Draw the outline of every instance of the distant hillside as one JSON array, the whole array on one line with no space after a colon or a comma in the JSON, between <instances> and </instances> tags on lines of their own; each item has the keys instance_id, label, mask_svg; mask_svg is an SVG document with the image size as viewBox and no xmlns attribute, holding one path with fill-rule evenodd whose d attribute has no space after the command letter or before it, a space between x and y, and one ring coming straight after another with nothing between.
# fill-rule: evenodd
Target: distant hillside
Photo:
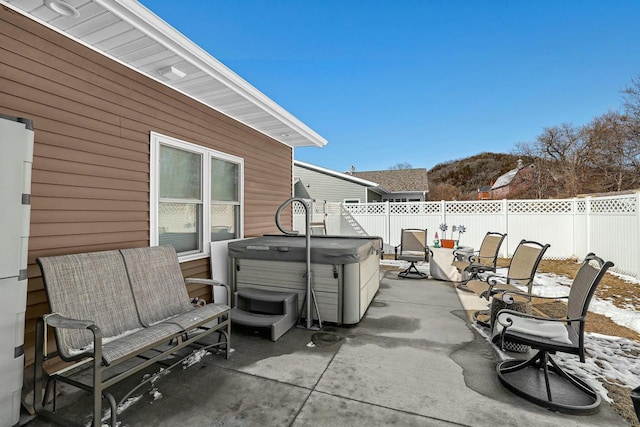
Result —
<instances>
[{"instance_id":1,"label":"distant hillside","mask_svg":"<svg viewBox=\"0 0 640 427\"><path fill-rule=\"evenodd\" d=\"M492 184L499 176L516 167L519 156L510 154L494 153L482 153L475 156L439 164L428 171L430 194L430 200L449 200L453 199L462 200L471 200L476 198L478 188ZM521 158L525 164L530 163L531 159Z\"/></svg>"}]
</instances>

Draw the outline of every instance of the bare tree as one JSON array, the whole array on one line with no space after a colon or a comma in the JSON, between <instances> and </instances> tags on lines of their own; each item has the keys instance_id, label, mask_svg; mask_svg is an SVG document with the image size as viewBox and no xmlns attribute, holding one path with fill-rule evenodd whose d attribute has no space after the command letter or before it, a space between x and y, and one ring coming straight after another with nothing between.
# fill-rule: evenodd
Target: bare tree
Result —
<instances>
[{"instance_id":1,"label":"bare tree","mask_svg":"<svg viewBox=\"0 0 640 427\"><path fill-rule=\"evenodd\" d=\"M566 123L562 125L544 128L541 134L537 137L535 142L528 144L519 144L518 149L521 154L533 157L536 169L535 178L538 182L533 190L539 198L562 197L570 197L582 192L586 174L585 165L588 150L584 142L581 129Z\"/></svg>"},{"instance_id":2,"label":"bare tree","mask_svg":"<svg viewBox=\"0 0 640 427\"><path fill-rule=\"evenodd\" d=\"M436 184L430 185L429 194L429 199L433 201L442 200L462 200L466 199L458 187L447 183L440 183Z\"/></svg>"},{"instance_id":3,"label":"bare tree","mask_svg":"<svg viewBox=\"0 0 640 427\"><path fill-rule=\"evenodd\" d=\"M389 168L389 170L412 169L412 165L410 163L406 162L399 162L401 163L397 163Z\"/></svg>"},{"instance_id":4,"label":"bare tree","mask_svg":"<svg viewBox=\"0 0 640 427\"><path fill-rule=\"evenodd\" d=\"M622 92L623 96L623 106L627 115L635 120L640 121L640 73L639 75L631 79L631 84L626 87Z\"/></svg>"},{"instance_id":5,"label":"bare tree","mask_svg":"<svg viewBox=\"0 0 640 427\"><path fill-rule=\"evenodd\" d=\"M640 182L640 154L638 140L633 138L633 125L628 116L615 112L611 112L596 118L584 128L584 135L589 151L589 165L600 176L597 176L600 186L599 191L619 191L637 186Z\"/></svg>"},{"instance_id":6,"label":"bare tree","mask_svg":"<svg viewBox=\"0 0 640 427\"><path fill-rule=\"evenodd\" d=\"M629 144L631 147L631 153L636 152L635 153L632 163L636 171L640 170L640 74L631 80L631 84L623 90L623 105L625 109L627 120L629 136Z\"/></svg>"}]
</instances>

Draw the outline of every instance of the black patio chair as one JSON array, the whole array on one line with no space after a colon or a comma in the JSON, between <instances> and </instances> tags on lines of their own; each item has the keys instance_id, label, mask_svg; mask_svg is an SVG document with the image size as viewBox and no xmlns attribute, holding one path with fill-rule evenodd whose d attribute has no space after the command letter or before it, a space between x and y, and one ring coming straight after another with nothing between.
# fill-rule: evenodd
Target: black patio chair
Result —
<instances>
[{"instance_id":1,"label":"black patio chair","mask_svg":"<svg viewBox=\"0 0 640 427\"><path fill-rule=\"evenodd\" d=\"M581 362L585 363L585 325L589 304L597 286L608 269L613 266L613 262L605 262L591 252L585 258L572 284L567 300L567 316L559 319L542 317L506 309L498 312L494 327L493 342L502 345L506 340L529 346L538 352L528 360L506 360L497 365L498 378L505 387L516 394L534 403L552 410L572 414L590 414L598 411L601 398L594 388L578 377L562 369L550 355L561 352L578 355ZM508 297L519 292L508 292L503 295L503 299Z\"/></svg>"}]
</instances>

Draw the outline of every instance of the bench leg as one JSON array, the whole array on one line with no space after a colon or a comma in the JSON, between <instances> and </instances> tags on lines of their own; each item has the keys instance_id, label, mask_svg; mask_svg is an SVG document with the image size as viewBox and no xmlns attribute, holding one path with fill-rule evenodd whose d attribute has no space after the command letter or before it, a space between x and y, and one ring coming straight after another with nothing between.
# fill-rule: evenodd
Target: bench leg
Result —
<instances>
[{"instance_id":1,"label":"bench leg","mask_svg":"<svg viewBox=\"0 0 640 427\"><path fill-rule=\"evenodd\" d=\"M102 336L100 331L95 329L91 329L94 335L94 348L93 371L93 427L102 427L102 398L103 394L102 375L103 371L102 364ZM112 397L110 401L111 407L111 426L115 427L116 412L117 408L116 408Z\"/></svg>"},{"instance_id":2,"label":"bench leg","mask_svg":"<svg viewBox=\"0 0 640 427\"><path fill-rule=\"evenodd\" d=\"M111 410L111 420L110 427L116 427L117 425L116 417L117 415L117 405L115 399L112 394L105 392L104 391L104 396L106 397L109 402Z\"/></svg>"},{"instance_id":3,"label":"bench leg","mask_svg":"<svg viewBox=\"0 0 640 427\"><path fill-rule=\"evenodd\" d=\"M226 336L226 348L225 359L229 359L231 348L231 317L229 313L227 316L227 321L226 332L224 333Z\"/></svg>"},{"instance_id":4,"label":"bench leg","mask_svg":"<svg viewBox=\"0 0 640 427\"><path fill-rule=\"evenodd\" d=\"M42 390L42 378L43 374L44 352L43 346L44 342L44 329L45 327L43 319L39 317L36 324L36 343L35 350L34 373L34 389L33 396L34 400L33 405L36 413L43 413L43 400L44 398Z\"/></svg>"}]
</instances>

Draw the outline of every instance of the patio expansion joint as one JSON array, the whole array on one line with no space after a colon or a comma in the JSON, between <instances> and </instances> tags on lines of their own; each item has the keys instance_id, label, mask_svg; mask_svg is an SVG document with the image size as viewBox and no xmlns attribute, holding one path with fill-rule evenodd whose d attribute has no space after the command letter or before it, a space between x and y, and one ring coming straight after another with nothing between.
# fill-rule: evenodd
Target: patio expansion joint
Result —
<instances>
[{"instance_id":1,"label":"patio expansion joint","mask_svg":"<svg viewBox=\"0 0 640 427\"><path fill-rule=\"evenodd\" d=\"M324 391L317 390L313 390L312 392L342 399L366 405L387 409L392 411L414 416L420 417L426 419L438 421L446 423L450 425L458 426L471 427L473 426L456 422L442 418L430 416L388 406L370 402L345 396ZM311 393L305 400L302 406L303 407L311 396Z\"/></svg>"},{"instance_id":2,"label":"patio expansion joint","mask_svg":"<svg viewBox=\"0 0 640 427\"><path fill-rule=\"evenodd\" d=\"M309 391L310 392L314 391L315 387L317 383L311 388L303 386L293 383L276 379L258 375L253 373L243 371L235 368L218 365L213 365L217 368L238 374L249 376L251 377L273 382Z\"/></svg>"},{"instance_id":3,"label":"patio expansion joint","mask_svg":"<svg viewBox=\"0 0 640 427\"><path fill-rule=\"evenodd\" d=\"M324 392L317 391L316 389L319 383L333 362L339 350L333 354L322 373L318 377L318 378L313 385L311 389L304 387L300 387L310 391L304 400L304 401L296 413L291 422L290 426L294 424L297 419L310 398L313 392L323 393ZM329 393L324 393L329 395Z\"/></svg>"}]
</instances>

